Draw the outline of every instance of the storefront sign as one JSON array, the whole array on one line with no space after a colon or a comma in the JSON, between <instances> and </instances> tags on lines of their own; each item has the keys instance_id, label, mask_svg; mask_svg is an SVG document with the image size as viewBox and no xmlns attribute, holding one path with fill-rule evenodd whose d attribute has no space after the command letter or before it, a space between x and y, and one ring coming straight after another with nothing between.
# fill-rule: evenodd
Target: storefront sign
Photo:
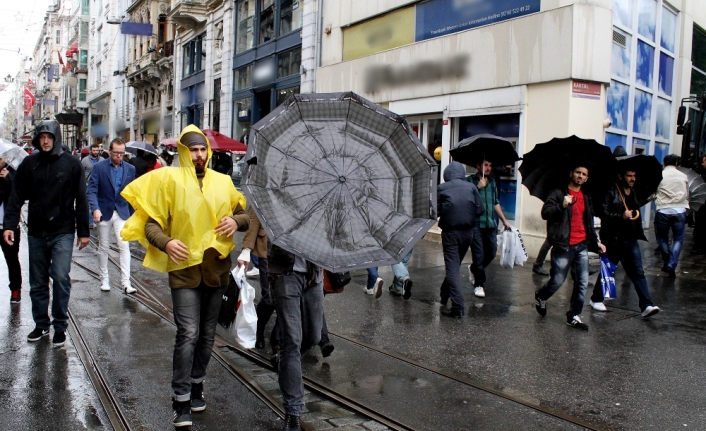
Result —
<instances>
[{"instance_id":1,"label":"storefront sign","mask_svg":"<svg viewBox=\"0 0 706 431\"><path fill-rule=\"evenodd\" d=\"M385 88L427 83L430 82L437 82L443 79L452 79L461 78L467 76L470 57L468 54L459 54L444 60L439 60L435 61L431 60L414 63L407 66L400 66L386 65L372 66L365 70L365 93L373 93Z\"/></svg>"},{"instance_id":2,"label":"storefront sign","mask_svg":"<svg viewBox=\"0 0 706 431\"><path fill-rule=\"evenodd\" d=\"M276 69L275 64L274 57L271 57L258 62L254 65L253 74L253 86L257 87L270 84L276 80Z\"/></svg>"},{"instance_id":3,"label":"storefront sign","mask_svg":"<svg viewBox=\"0 0 706 431\"><path fill-rule=\"evenodd\" d=\"M416 27L415 40L420 41L506 20L515 18L532 13L539 12L541 0L430 0L416 6Z\"/></svg>"},{"instance_id":4,"label":"storefront sign","mask_svg":"<svg viewBox=\"0 0 706 431\"><path fill-rule=\"evenodd\" d=\"M593 82L581 81L574 80L572 83L572 97L584 98L593 99L599 100L601 96L601 84Z\"/></svg>"},{"instance_id":5,"label":"storefront sign","mask_svg":"<svg viewBox=\"0 0 706 431\"><path fill-rule=\"evenodd\" d=\"M346 61L415 42L414 28L415 24L415 7L409 7L388 14L350 27L343 30L343 60Z\"/></svg>"}]
</instances>

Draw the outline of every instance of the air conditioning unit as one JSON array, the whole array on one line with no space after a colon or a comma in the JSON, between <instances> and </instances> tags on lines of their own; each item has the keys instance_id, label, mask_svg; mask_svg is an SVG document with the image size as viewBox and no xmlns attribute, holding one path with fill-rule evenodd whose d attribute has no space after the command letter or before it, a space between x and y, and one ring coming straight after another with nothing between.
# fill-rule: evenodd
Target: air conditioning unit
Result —
<instances>
[{"instance_id":1,"label":"air conditioning unit","mask_svg":"<svg viewBox=\"0 0 706 431\"><path fill-rule=\"evenodd\" d=\"M118 76L120 73L120 71L118 70L114 70L116 71L113 71L112 75L114 76Z\"/></svg>"}]
</instances>

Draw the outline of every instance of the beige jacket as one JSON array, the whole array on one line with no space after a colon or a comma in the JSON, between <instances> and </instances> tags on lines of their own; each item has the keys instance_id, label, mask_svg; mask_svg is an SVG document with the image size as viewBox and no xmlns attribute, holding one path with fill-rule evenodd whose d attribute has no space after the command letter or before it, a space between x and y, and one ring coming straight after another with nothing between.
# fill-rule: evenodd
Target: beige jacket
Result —
<instances>
[{"instance_id":1,"label":"beige jacket","mask_svg":"<svg viewBox=\"0 0 706 431\"><path fill-rule=\"evenodd\" d=\"M689 208L688 197L689 199L689 193L687 177L686 175L673 166L666 166L663 171L663 178L657 190L655 204L657 210L671 208Z\"/></svg>"}]
</instances>

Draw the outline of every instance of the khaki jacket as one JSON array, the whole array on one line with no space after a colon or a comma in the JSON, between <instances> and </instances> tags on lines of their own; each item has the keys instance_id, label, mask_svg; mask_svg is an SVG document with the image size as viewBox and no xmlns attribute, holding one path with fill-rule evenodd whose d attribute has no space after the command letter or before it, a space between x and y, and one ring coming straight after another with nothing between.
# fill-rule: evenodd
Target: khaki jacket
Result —
<instances>
[{"instance_id":1,"label":"khaki jacket","mask_svg":"<svg viewBox=\"0 0 706 431\"><path fill-rule=\"evenodd\" d=\"M267 258L267 250L268 242L266 233L252 207L248 207L247 214L249 217L249 227L242 241L242 247L243 249L247 248L251 250L251 253L260 258Z\"/></svg>"}]
</instances>

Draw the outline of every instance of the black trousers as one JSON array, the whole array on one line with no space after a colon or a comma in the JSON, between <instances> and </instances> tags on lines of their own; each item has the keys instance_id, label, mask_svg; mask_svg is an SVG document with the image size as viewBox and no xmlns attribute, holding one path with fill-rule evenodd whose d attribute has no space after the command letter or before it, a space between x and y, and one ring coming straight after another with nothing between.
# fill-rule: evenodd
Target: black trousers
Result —
<instances>
[{"instance_id":1,"label":"black trousers","mask_svg":"<svg viewBox=\"0 0 706 431\"><path fill-rule=\"evenodd\" d=\"M20 235L20 231L18 228L13 230L15 240L12 246L8 245L3 239L0 239L0 244L8 269L9 287L11 291L20 290L22 286L22 279L21 268L18 255L19 253Z\"/></svg>"}]
</instances>

